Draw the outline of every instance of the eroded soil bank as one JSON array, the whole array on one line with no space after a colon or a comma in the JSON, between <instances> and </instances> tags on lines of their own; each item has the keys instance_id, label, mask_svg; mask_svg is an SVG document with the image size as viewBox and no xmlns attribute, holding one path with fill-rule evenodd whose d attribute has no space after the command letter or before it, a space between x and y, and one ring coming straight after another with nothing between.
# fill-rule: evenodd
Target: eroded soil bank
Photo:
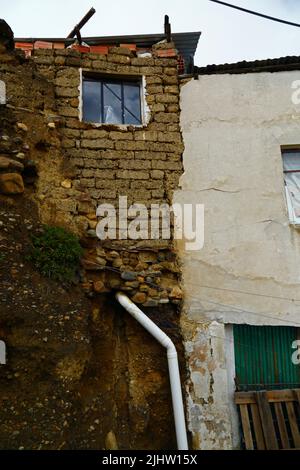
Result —
<instances>
[{"instance_id":1,"label":"eroded soil bank","mask_svg":"<svg viewBox=\"0 0 300 470\"><path fill-rule=\"evenodd\" d=\"M0 214L0 312L0 334L7 346L7 364L1 366L0 385L0 448L5 449L75 449L79 448L104 449L107 433L112 430L116 435L119 447L125 449L168 449L176 447L174 435L167 366L163 349L117 305L112 295L88 299L78 285L64 286L43 277L37 273L26 259L31 234L41 229L35 205L24 196L13 198L1 197ZM158 309L148 309L148 314L180 345L177 326L177 312L165 306Z\"/></svg>"}]
</instances>

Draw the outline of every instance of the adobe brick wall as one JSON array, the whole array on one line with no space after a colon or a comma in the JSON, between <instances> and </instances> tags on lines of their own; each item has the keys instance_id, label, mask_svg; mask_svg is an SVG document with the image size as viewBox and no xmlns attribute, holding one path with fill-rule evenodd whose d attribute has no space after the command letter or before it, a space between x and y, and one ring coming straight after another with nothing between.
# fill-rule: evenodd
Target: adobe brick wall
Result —
<instances>
[{"instance_id":1,"label":"adobe brick wall","mask_svg":"<svg viewBox=\"0 0 300 470\"><path fill-rule=\"evenodd\" d=\"M40 284L20 266L19 297L4 284L3 290L19 302L19 306L4 300L0 339L7 341L9 366L4 372L0 386L3 401L0 434L0 448L80 448L101 449L105 447L105 437L111 429L115 432L120 449L173 449L176 445L166 358L160 345L118 305L111 294L120 288L136 301L143 303L143 309L175 342L184 371L183 351L179 329L179 314L176 303L180 301L181 293L177 286L179 270L171 241L98 241L95 237L95 206L103 201L117 202L117 196L131 191L132 200L152 202L169 201L181 173L181 157L182 145L178 126L178 82L175 59L157 59L153 50L154 69L158 71L145 76L151 113L149 125L142 129L129 129L125 132L113 126L97 128L78 120L78 86L79 63L88 60L108 65L121 74L125 65L107 60L109 56L89 56L72 51L36 51L27 59L22 51L8 52L0 46L0 79L6 83L7 104L0 108L0 181L10 178L14 186L0 192L0 202L15 207L25 202L19 219L9 223L16 225L16 233L30 231L31 199L37 203L41 220L45 223L62 225L80 233L86 252L81 282L91 300L81 304L72 289L68 292L61 286L44 280L42 301L39 296ZM34 290L36 296L28 296L22 284L22 274ZM72 89L77 95L63 98L58 96L62 89ZM163 94L175 96L176 103L161 103ZM14 265L12 273L1 270L9 277L15 290ZM174 142L162 142L162 136L168 136L174 136ZM137 172L147 173L147 179L136 179ZM138 56L115 54L140 61ZM10 250L14 249L16 241L12 235ZM23 181L15 194L16 181ZM94 148L82 147L84 140ZM7 227L2 225L1 231L7 236ZM2 211L7 219L11 209ZM24 361L25 356L31 360L30 367ZM63 109L74 116L63 116ZM36 300L39 309L31 307ZM149 65L125 66L141 68ZM64 65L71 58L73 65ZM86 179L91 186L83 186ZM110 51L112 59L116 52Z\"/></svg>"},{"instance_id":2,"label":"adobe brick wall","mask_svg":"<svg viewBox=\"0 0 300 470\"><path fill-rule=\"evenodd\" d=\"M149 207L151 203L171 203L174 189L178 187L179 178L182 172L182 158L183 146L179 123L179 82L174 45L164 43L152 47L151 57L138 57L137 52L125 47L110 47L107 54L83 53L73 49L34 49L30 61L34 62L39 74L54 88L56 115L49 124L51 130L59 130L61 136L60 149L61 155L60 174L54 171L49 179L49 161L40 165L38 190L43 217L46 222L67 225L79 233L86 248L84 265L86 272L83 282L83 287L89 295L120 289L128 293L134 301L149 307L168 302L179 303L182 294L178 286L178 268L172 242L163 240L111 241L100 242L95 236L96 218L96 207L102 203L109 203L117 207L119 196L128 196L128 203L144 203ZM142 127L107 125L95 125L79 121L81 70L103 74L144 76L146 101L149 108L149 123ZM171 49L174 57L164 57Z\"/></svg>"}]
</instances>

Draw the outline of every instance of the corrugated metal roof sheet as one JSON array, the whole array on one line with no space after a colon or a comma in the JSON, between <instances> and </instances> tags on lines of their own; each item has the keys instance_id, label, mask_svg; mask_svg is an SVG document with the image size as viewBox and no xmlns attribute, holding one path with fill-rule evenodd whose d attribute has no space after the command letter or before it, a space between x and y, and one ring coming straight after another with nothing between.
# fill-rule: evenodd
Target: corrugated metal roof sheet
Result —
<instances>
[{"instance_id":1,"label":"corrugated metal roof sheet","mask_svg":"<svg viewBox=\"0 0 300 470\"><path fill-rule=\"evenodd\" d=\"M217 64L209 65L202 67L195 67L194 71L196 75L225 74L234 74L251 73L270 72L296 70L300 69L300 56L288 56L284 57L271 59L250 61L243 61L235 63L228 63L216 65Z\"/></svg>"},{"instance_id":2,"label":"corrugated metal roof sheet","mask_svg":"<svg viewBox=\"0 0 300 470\"><path fill-rule=\"evenodd\" d=\"M130 35L116 36L90 37L83 37L82 40L86 43L90 45L106 44L113 45L125 43L133 43L137 45L137 47L144 48L150 47L154 44L166 38L162 32L158 34ZM188 62L190 57L194 58L201 32L183 32L181 33L173 33L172 38L178 51L182 54L186 61ZM72 43L75 39L57 38L15 38L15 42L34 42L38 40L40 41L55 42L68 42Z\"/></svg>"},{"instance_id":3,"label":"corrugated metal roof sheet","mask_svg":"<svg viewBox=\"0 0 300 470\"><path fill-rule=\"evenodd\" d=\"M264 326L242 325L234 325L233 329L234 333L235 366L236 372L236 383L238 390L244 391L255 390L293 388L297 388L300 383L300 367L292 362L292 354L294 350L292 347L293 342L297 339L297 328L284 326Z\"/></svg>"}]
</instances>

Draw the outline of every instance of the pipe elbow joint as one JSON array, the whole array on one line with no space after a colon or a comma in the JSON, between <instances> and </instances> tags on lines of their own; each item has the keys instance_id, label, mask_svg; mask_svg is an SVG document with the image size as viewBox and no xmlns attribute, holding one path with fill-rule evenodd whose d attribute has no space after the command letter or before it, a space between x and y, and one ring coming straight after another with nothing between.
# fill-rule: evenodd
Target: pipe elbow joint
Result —
<instances>
[{"instance_id":1,"label":"pipe elbow joint","mask_svg":"<svg viewBox=\"0 0 300 470\"><path fill-rule=\"evenodd\" d=\"M175 347L172 341L170 341L170 343L167 348L167 357L170 358L177 358L177 352Z\"/></svg>"}]
</instances>

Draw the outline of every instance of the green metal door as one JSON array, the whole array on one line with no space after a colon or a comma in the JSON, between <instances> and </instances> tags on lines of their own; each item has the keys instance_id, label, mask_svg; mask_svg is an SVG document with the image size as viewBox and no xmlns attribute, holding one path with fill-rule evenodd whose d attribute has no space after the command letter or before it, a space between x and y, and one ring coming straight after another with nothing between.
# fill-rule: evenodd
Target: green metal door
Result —
<instances>
[{"instance_id":1,"label":"green metal door","mask_svg":"<svg viewBox=\"0 0 300 470\"><path fill-rule=\"evenodd\" d=\"M292 359L292 355L295 349L292 349L292 344L298 337L298 329L293 327L234 325L233 327L235 356L236 384L237 390L242 391L272 389L295 388L300 387L300 365L293 364Z\"/></svg>"}]
</instances>

